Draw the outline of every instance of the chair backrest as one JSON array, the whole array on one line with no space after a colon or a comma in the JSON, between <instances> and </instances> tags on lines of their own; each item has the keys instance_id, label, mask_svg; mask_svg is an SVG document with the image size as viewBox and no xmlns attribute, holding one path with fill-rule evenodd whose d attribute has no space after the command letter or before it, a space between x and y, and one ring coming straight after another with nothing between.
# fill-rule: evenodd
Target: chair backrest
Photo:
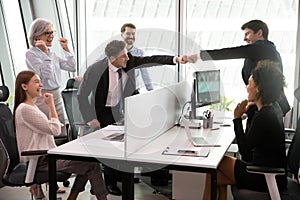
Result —
<instances>
[{"instance_id":1,"label":"chair backrest","mask_svg":"<svg viewBox=\"0 0 300 200\"><path fill-rule=\"evenodd\" d=\"M292 139L292 141L289 147L288 153L287 157L288 165L290 172L294 174L297 177L299 169L300 163L299 164L300 160L300 116L297 121L296 129ZM300 87L299 87L294 91L294 95L296 99L300 102Z\"/></svg>"},{"instance_id":2,"label":"chair backrest","mask_svg":"<svg viewBox=\"0 0 300 200\"><path fill-rule=\"evenodd\" d=\"M62 92L62 96L66 112L69 121L70 127L70 129L72 133L72 139L76 139L78 135L78 131L75 124L76 122L80 122L82 123L84 121L80 112L77 98L78 84L73 77L67 81L66 87Z\"/></svg>"},{"instance_id":3,"label":"chair backrest","mask_svg":"<svg viewBox=\"0 0 300 200\"><path fill-rule=\"evenodd\" d=\"M297 122L297 124L295 132L291 143L289 147L287 158L289 171L295 175L297 177L300 164L299 161L300 163L300 117Z\"/></svg>"},{"instance_id":4,"label":"chair backrest","mask_svg":"<svg viewBox=\"0 0 300 200\"><path fill-rule=\"evenodd\" d=\"M7 169L9 173L19 162L19 157L16 139L16 137L13 124L13 118L12 113L7 104L2 103L6 101L9 96L9 91L7 87L5 86L0 86L0 98L0 133L1 147L6 153L7 158L5 159L8 161L7 165Z\"/></svg>"}]
</instances>

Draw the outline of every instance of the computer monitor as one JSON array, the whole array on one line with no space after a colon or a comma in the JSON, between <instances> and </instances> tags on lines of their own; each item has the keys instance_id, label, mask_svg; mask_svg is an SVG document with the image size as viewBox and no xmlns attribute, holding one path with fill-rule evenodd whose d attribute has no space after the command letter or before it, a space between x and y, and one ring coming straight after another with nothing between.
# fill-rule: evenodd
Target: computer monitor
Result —
<instances>
[{"instance_id":1,"label":"computer monitor","mask_svg":"<svg viewBox=\"0 0 300 200\"><path fill-rule=\"evenodd\" d=\"M198 71L194 72L195 78L193 84L193 90L191 96L191 109L190 118L196 119L200 119L203 117L199 116L196 116L196 108L199 107L209 105L220 102L220 70L208 70L206 71Z\"/></svg>"}]
</instances>

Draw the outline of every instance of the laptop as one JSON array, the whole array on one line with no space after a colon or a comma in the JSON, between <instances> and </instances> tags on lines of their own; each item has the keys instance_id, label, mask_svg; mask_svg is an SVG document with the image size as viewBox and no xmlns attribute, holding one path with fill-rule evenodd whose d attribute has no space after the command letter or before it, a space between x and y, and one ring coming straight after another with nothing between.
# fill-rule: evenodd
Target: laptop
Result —
<instances>
[{"instance_id":1,"label":"laptop","mask_svg":"<svg viewBox=\"0 0 300 200\"><path fill-rule=\"evenodd\" d=\"M125 134L121 132L115 132L117 133L113 133L103 138L104 140L115 141L123 142L124 140L124 138Z\"/></svg>"},{"instance_id":2,"label":"laptop","mask_svg":"<svg viewBox=\"0 0 300 200\"><path fill-rule=\"evenodd\" d=\"M221 145L209 143L205 138L201 137L193 137L191 131L189 127L189 119L187 119L184 117L182 117L182 122L189 141L194 145L192 146L199 147L218 147Z\"/></svg>"}]
</instances>

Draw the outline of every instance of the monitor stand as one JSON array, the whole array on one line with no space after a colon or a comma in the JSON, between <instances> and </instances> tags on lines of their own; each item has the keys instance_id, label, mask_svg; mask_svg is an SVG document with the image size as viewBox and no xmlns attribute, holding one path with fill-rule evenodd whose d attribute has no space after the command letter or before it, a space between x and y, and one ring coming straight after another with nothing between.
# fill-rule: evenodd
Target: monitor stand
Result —
<instances>
[{"instance_id":1,"label":"monitor stand","mask_svg":"<svg viewBox=\"0 0 300 200\"><path fill-rule=\"evenodd\" d=\"M183 116L188 119L189 119L189 128L194 128L199 129L203 126L201 125L203 120L203 119L207 119L203 116L200 116L192 117L188 115ZM183 126L182 123L181 126Z\"/></svg>"}]
</instances>

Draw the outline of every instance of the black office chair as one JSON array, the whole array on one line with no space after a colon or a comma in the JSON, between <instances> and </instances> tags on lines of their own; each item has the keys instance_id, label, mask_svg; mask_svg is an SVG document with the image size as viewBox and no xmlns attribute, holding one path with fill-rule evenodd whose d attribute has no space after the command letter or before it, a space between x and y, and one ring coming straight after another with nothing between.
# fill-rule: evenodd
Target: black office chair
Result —
<instances>
[{"instance_id":1,"label":"black office chair","mask_svg":"<svg viewBox=\"0 0 300 200\"><path fill-rule=\"evenodd\" d=\"M75 79L74 78L70 78L67 82L66 87L61 93L63 100L65 108L69 123L69 130L71 137L71 139L75 139L79 136L78 135L82 136L84 131L84 128L89 126L84 122L79 107L77 96L78 86L79 88L79 83L75 81Z\"/></svg>"},{"instance_id":2,"label":"black office chair","mask_svg":"<svg viewBox=\"0 0 300 200\"><path fill-rule=\"evenodd\" d=\"M4 149L0 146L0 177L4 177L2 176L4 175L6 168L6 163L7 157ZM0 86L0 109L3 106L7 106L4 101L8 98L9 94L8 88L5 86ZM5 186L3 182L2 183L2 178L0 180L0 188ZM0 116L3 116L7 114L8 113L0 113Z\"/></svg>"},{"instance_id":3,"label":"black office chair","mask_svg":"<svg viewBox=\"0 0 300 200\"><path fill-rule=\"evenodd\" d=\"M7 159L6 156L4 149L0 148L0 177L3 177L6 167L6 165L5 160ZM2 182L2 179L0 179L0 188L4 187L5 186Z\"/></svg>"},{"instance_id":4,"label":"black office chair","mask_svg":"<svg viewBox=\"0 0 300 200\"><path fill-rule=\"evenodd\" d=\"M1 176L3 184L14 187L19 186L29 186L33 184L37 184L40 185L44 183L48 182L48 172L41 172L35 171L37 162L39 156L47 154L47 150L28 151L20 153L23 156L30 156L30 161L26 162L20 162L19 157L15 132L14 132L12 112L6 104L0 103L0 147L4 152L4 158L3 163L6 168L1 168L3 176ZM5 86L0 86L0 102L4 102L8 98L9 94L9 89ZM68 179L71 174L57 172L57 180L62 182Z\"/></svg>"},{"instance_id":5,"label":"black office chair","mask_svg":"<svg viewBox=\"0 0 300 200\"><path fill-rule=\"evenodd\" d=\"M295 200L300 198L300 183L299 185L300 179L300 117L297 122L296 130L286 129L287 135L293 135L292 139L289 143L287 157L287 168L289 173L292 177L288 177L288 184L287 189L279 193L275 180L275 176L284 173L284 169L276 168L268 168L252 166L248 166L247 170L250 172L264 174L266 178L268 185L269 193L260 192L244 189L239 189L235 186L231 186L234 199L239 200L253 200L251 199L259 200L263 200L270 199L275 200L282 199ZM298 88L295 92L295 96L299 103L300 97L300 89Z\"/></svg>"}]
</instances>

